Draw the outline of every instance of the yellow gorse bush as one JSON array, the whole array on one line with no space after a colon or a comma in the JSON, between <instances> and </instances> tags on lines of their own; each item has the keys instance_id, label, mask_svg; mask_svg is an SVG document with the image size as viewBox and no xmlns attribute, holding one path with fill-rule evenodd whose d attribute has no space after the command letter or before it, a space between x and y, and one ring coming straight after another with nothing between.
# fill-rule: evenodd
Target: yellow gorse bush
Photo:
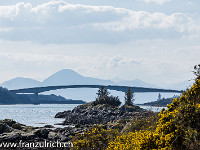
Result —
<instances>
[{"instance_id":1,"label":"yellow gorse bush","mask_svg":"<svg viewBox=\"0 0 200 150\"><path fill-rule=\"evenodd\" d=\"M192 87L182 94L182 96L178 99L174 99L172 103L169 105L167 110L162 110L159 114L160 120L156 123L156 127L153 131L148 128L140 131L132 132L127 135L121 135L115 138L116 139L108 144L107 150L136 150L160 149L164 150L171 149L175 149L179 150L184 149L200 149L200 144L199 139L200 141L200 81L198 78Z\"/></svg>"},{"instance_id":2,"label":"yellow gorse bush","mask_svg":"<svg viewBox=\"0 0 200 150\"><path fill-rule=\"evenodd\" d=\"M73 146L74 146L73 149L80 150L102 150L106 149L107 146L109 142L114 140L119 133L117 129L108 129L110 130L104 129L102 125L96 125L92 127L91 127L82 134L79 134L72 138Z\"/></svg>"},{"instance_id":3,"label":"yellow gorse bush","mask_svg":"<svg viewBox=\"0 0 200 150\"><path fill-rule=\"evenodd\" d=\"M154 133L150 131L135 131L137 132L132 132L127 135L123 135L119 136L113 141L109 143L107 150L117 150L122 149L129 150L148 149L146 148L150 149L154 148L156 146L156 142L158 137L158 135L154 135Z\"/></svg>"}]
</instances>

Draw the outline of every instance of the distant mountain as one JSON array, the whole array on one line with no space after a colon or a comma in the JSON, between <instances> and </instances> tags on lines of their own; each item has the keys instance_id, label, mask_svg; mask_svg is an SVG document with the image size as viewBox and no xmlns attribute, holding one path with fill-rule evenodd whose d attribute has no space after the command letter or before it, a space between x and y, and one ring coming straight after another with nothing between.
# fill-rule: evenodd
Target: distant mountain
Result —
<instances>
[{"instance_id":1,"label":"distant mountain","mask_svg":"<svg viewBox=\"0 0 200 150\"><path fill-rule=\"evenodd\" d=\"M20 77L18 77L13 79L12 79L5 82L0 85L3 87L5 87L10 90L13 89L28 88L34 87L41 86L41 82L38 81L33 79Z\"/></svg>"},{"instance_id":2,"label":"distant mountain","mask_svg":"<svg viewBox=\"0 0 200 150\"><path fill-rule=\"evenodd\" d=\"M114 82L115 82L115 83L123 81L124 80L117 77L114 78L110 80Z\"/></svg>"},{"instance_id":3,"label":"distant mountain","mask_svg":"<svg viewBox=\"0 0 200 150\"><path fill-rule=\"evenodd\" d=\"M87 77L83 76L72 70L68 69L64 69L55 73L47 78L42 82L37 81L37 80L26 78L17 78L4 82L4 83L0 85L9 89L14 89L27 88L40 86L67 85L87 84L90 85L94 84L105 85L118 85L131 86L144 87L148 87L157 88L157 86L147 83L138 79L127 81L129 80L124 80L117 78L113 79L116 81L98 79L98 78ZM52 91L49 91L41 94L52 94L59 95L63 96L68 99L80 99L88 102L91 101L95 100L97 89L85 88L81 89L64 89ZM124 93L115 91L110 91L111 93L112 94L120 97L123 102L124 97ZM147 98L138 98L138 100L141 99L149 99ZM157 94L153 97L157 98Z\"/></svg>"},{"instance_id":4,"label":"distant mountain","mask_svg":"<svg viewBox=\"0 0 200 150\"><path fill-rule=\"evenodd\" d=\"M141 80L137 79L133 80L123 80L115 83L118 85L129 86L141 87L154 88L158 88L156 85L150 84Z\"/></svg>"},{"instance_id":5,"label":"distant mountain","mask_svg":"<svg viewBox=\"0 0 200 150\"><path fill-rule=\"evenodd\" d=\"M132 80L126 80L118 79L120 78L115 79L115 82L110 80L104 80L96 78L88 77L83 76L74 71L70 69L64 69L62 70L57 72L47 78L42 82L32 79L28 78L18 77L5 82L0 85L9 89L29 88L33 87L42 86L64 85L71 85L86 84L90 85L94 84L103 85L119 85L128 86L147 87L152 87L156 88L157 86L145 82L138 79Z\"/></svg>"},{"instance_id":6,"label":"distant mountain","mask_svg":"<svg viewBox=\"0 0 200 150\"><path fill-rule=\"evenodd\" d=\"M60 71L59 71L55 73L46 79L44 80L42 84L46 86L49 85L77 85L86 84L90 85L95 84L106 85L113 84L115 83L109 80L105 80L89 77L85 77L70 69L65 69Z\"/></svg>"},{"instance_id":7,"label":"distant mountain","mask_svg":"<svg viewBox=\"0 0 200 150\"><path fill-rule=\"evenodd\" d=\"M183 82L178 82L167 85L166 88L170 89L181 90L186 90L186 89L191 87L194 82L195 81L181 81Z\"/></svg>"}]
</instances>

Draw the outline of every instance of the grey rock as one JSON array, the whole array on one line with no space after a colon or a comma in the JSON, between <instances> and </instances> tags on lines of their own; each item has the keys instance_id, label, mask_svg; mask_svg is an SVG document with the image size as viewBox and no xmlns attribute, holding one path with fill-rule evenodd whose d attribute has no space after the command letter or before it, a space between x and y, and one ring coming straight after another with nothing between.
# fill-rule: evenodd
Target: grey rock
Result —
<instances>
[{"instance_id":1,"label":"grey rock","mask_svg":"<svg viewBox=\"0 0 200 150\"><path fill-rule=\"evenodd\" d=\"M4 123L0 123L0 134L4 133L5 132L11 132L12 130L8 125Z\"/></svg>"},{"instance_id":2,"label":"grey rock","mask_svg":"<svg viewBox=\"0 0 200 150\"><path fill-rule=\"evenodd\" d=\"M109 122L113 122L122 119L131 119L132 117L136 117L140 115L144 115L145 113L144 109L139 108L141 107L135 106L129 106L115 107L104 104L95 106L91 103L87 103L87 104L77 106L71 111L64 111L63 113L59 112L56 116L61 116L66 119L65 120L62 124L65 125L85 125L102 124L106 124Z\"/></svg>"},{"instance_id":3,"label":"grey rock","mask_svg":"<svg viewBox=\"0 0 200 150\"><path fill-rule=\"evenodd\" d=\"M16 123L16 121L14 121L11 119L3 119L5 120L0 120L0 123L4 123L11 127L12 125Z\"/></svg>"},{"instance_id":4,"label":"grey rock","mask_svg":"<svg viewBox=\"0 0 200 150\"><path fill-rule=\"evenodd\" d=\"M20 123L16 123L12 125L12 128L21 130L22 129L22 125Z\"/></svg>"},{"instance_id":5,"label":"grey rock","mask_svg":"<svg viewBox=\"0 0 200 150\"><path fill-rule=\"evenodd\" d=\"M70 114L71 112L69 109L68 111L60 112L55 115L55 118L64 118Z\"/></svg>"},{"instance_id":6,"label":"grey rock","mask_svg":"<svg viewBox=\"0 0 200 150\"><path fill-rule=\"evenodd\" d=\"M45 139L49 138L48 137L49 131L48 129L39 129L35 131L34 134L38 137Z\"/></svg>"}]
</instances>

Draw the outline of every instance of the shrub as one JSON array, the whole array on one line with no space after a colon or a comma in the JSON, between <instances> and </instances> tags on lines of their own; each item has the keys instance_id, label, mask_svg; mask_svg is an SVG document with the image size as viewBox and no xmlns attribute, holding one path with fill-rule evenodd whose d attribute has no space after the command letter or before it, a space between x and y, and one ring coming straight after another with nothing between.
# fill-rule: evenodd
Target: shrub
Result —
<instances>
[{"instance_id":1,"label":"shrub","mask_svg":"<svg viewBox=\"0 0 200 150\"><path fill-rule=\"evenodd\" d=\"M110 93L103 87L100 87L98 91L96 100L92 103L95 105L102 104L108 104L112 106L120 106L121 104L121 103L118 96L117 97L111 96L113 95L109 96Z\"/></svg>"},{"instance_id":2,"label":"shrub","mask_svg":"<svg viewBox=\"0 0 200 150\"><path fill-rule=\"evenodd\" d=\"M131 132L127 135L123 135L125 134L119 136L113 141L109 143L107 150L144 150L153 149L157 149L157 145L156 140L157 142L158 135L155 135L154 132L149 131L145 130L147 131L141 131Z\"/></svg>"},{"instance_id":3,"label":"shrub","mask_svg":"<svg viewBox=\"0 0 200 150\"><path fill-rule=\"evenodd\" d=\"M159 118L158 115L158 113L153 112L149 112L147 116L145 117L137 117L132 119L129 124L124 130L124 134L125 133L133 132L143 130L148 130L152 131L156 129L157 125L157 122Z\"/></svg>"},{"instance_id":4,"label":"shrub","mask_svg":"<svg viewBox=\"0 0 200 150\"><path fill-rule=\"evenodd\" d=\"M73 149L78 150L105 150L107 147L109 142L114 140L114 139L118 134L118 130L114 129L107 129L109 130L104 129L101 125L96 125L92 127L91 127L82 134L78 134L74 137L72 138L73 146L74 146Z\"/></svg>"}]
</instances>

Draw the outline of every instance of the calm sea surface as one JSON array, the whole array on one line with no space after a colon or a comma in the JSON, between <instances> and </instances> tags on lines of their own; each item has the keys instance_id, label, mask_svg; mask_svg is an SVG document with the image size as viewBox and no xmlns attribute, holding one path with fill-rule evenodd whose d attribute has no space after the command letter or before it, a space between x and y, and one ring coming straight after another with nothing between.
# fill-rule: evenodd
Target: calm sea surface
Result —
<instances>
[{"instance_id":1,"label":"calm sea surface","mask_svg":"<svg viewBox=\"0 0 200 150\"><path fill-rule=\"evenodd\" d=\"M66 110L71 110L75 107L79 105L77 104L41 104L39 105L0 105L0 120L5 119L12 119L20 123L30 126L41 127L48 124L49 125L53 125L57 127L59 127L59 125L55 125L53 124L60 123L65 119L54 118L55 114ZM157 107L143 106L139 106L145 109L149 109L153 111L160 111L160 110L165 107Z\"/></svg>"},{"instance_id":2,"label":"calm sea surface","mask_svg":"<svg viewBox=\"0 0 200 150\"><path fill-rule=\"evenodd\" d=\"M164 108L166 111L167 107L162 107L148 106L140 105L141 108L145 109L156 112L159 112Z\"/></svg>"},{"instance_id":3,"label":"calm sea surface","mask_svg":"<svg viewBox=\"0 0 200 150\"><path fill-rule=\"evenodd\" d=\"M55 114L66 110L71 110L75 107L79 105L77 104L42 104L38 105L0 105L0 120L5 119L12 119L20 123L30 126L41 127L48 124L56 126L55 123L60 123L65 119L54 118Z\"/></svg>"}]
</instances>

